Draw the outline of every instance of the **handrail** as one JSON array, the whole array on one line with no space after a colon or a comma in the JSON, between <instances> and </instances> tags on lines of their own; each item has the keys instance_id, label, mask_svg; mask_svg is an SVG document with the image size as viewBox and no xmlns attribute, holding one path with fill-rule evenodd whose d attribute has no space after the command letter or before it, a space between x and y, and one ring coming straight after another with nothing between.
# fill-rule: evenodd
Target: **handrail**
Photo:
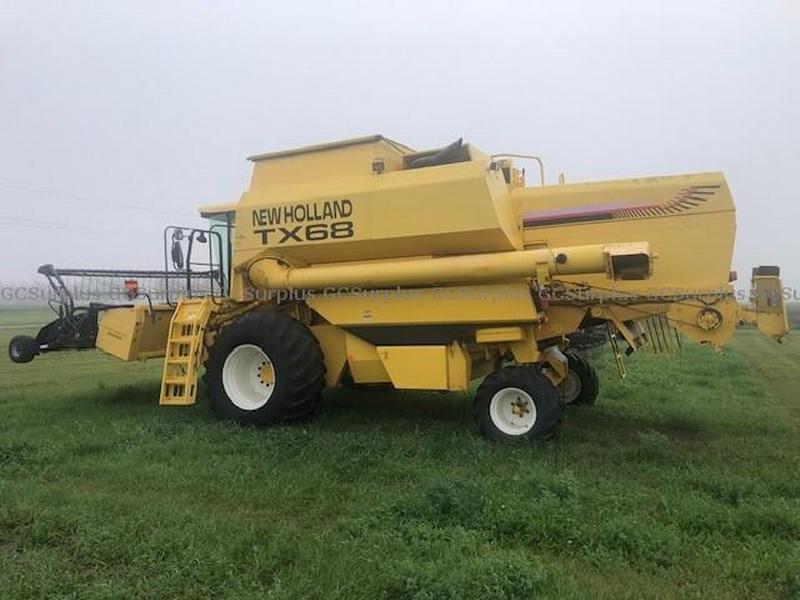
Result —
<instances>
[{"instance_id":1,"label":"handrail","mask_svg":"<svg viewBox=\"0 0 800 600\"><path fill-rule=\"evenodd\" d=\"M164 228L164 267L165 273L170 273L170 240L179 242L186 238L188 244L188 248L184 263L177 268L173 263L173 272L186 279L187 290L189 297L192 297L192 276L210 274L210 297L216 301L214 286L219 285L220 297L225 297L227 284L221 263L223 254L222 237L218 232L190 227L184 227L169 225ZM200 263L192 260L192 252L195 241L200 244L208 244L208 263ZM166 303L171 306L175 305L170 298L170 293L168 281L171 275L166 275L165 280ZM213 247L215 243L220 261L219 266L214 262ZM208 267L208 271L193 271L191 266L203 266ZM179 233L173 237L172 233ZM184 234L188 235L184 239Z\"/></svg>"},{"instance_id":2,"label":"handrail","mask_svg":"<svg viewBox=\"0 0 800 600\"><path fill-rule=\"evenodd\" d=\"M510 153L500 153L491 155L490 158L493 162L497 158L516 158L533 160L537 162L539 166L540 178L540 184L543 188L545 185L545 174L543 162L539 156L533 155Z\"/></svg>"}]
</instances>

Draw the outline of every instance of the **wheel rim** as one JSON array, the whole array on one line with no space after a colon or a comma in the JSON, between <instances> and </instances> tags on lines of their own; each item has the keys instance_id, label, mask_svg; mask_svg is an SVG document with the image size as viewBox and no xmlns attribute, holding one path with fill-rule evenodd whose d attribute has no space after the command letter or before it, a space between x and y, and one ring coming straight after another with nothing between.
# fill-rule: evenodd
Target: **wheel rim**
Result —
<instances>
[{"instance_id":1,"label":"wheel rim","mask_svg":"<svg viewBox=\"0 0 800 600\"><path fill-rule=\"evenodd\" d=\"M513 436L526 434L533 428L537 419L537 411L536 406L531 395L521 389L513 387L507 387L497 392L491 399L489 409L492 422L502 433Z\"/></svg>"},{"instance_id":2,"label":"wheel rim","mask_svg":"<svg viewBox=\"0 0 800 600\"><path fill-rule=\"evenodd\" d=\"M22 351L19 342L15 342L10 345L9 351L10 350L11 358L20 358L22 355Z\"/></svg>"},{"instance_id":3,"label":"wheel rim","mask_svg":"<svg viewBox=\"0 0 800 600\"><path fill-rule=\"evenodd\" d=\"M223 387L228 397L234 405L243 410L256 410L266 405L274 392L276 381L275 370L270 358L260 347L250 344L244 344L237 347L229 354L224 363L222 371Z\"/></svg>"},{"instance_id":4,"label":"wheel rim","mask_svg":"<svg viewBox=\"0 0 800 600\"><path fill-rule=\"evenodd\" d=\"M582 385L580 378L575 371L569 369L565 378L561 384L561 390L562 398L567 405L575 401L581 393Z\"/></svg>"}]
</instances>

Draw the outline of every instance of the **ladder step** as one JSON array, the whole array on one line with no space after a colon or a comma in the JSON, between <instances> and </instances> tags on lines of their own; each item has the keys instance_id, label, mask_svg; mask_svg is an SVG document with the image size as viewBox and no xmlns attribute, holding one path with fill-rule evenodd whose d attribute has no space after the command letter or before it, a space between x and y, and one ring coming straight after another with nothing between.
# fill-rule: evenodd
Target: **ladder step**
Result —
<instances>
[{"instance_id":1,"label":"ladder step","mask_svg":"<svg viewBox=\"0 0 800 600\"><path fill-rule=\"evenodd\" d=\"M210 315L213 311L213 301L209 298L184 299L180 302L173 315L169 331L167 355L165 359L163 371L160 404L189 405L194 403L197 394L198 372L200 367L201 353L206 324Z\"/></svg>"},{"instance_id":2,"label":"ladder step","mask_svg":"<svg viewBox=\"0 0 800 600\"><path fill-rule=\"evenodd\" d=\"M163 398L160 402L161 405L183 406L187 406L191 405L195 403L195 399L189 395L184 396L167 396Z\"/></svg>"}]
</instances>

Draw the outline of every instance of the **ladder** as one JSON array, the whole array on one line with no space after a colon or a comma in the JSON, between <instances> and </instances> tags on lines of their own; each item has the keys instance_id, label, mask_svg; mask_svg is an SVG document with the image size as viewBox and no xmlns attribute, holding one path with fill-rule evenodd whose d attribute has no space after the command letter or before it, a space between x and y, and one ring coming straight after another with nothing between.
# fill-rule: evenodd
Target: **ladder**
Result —
<instances>
[{"instance_id":1,"label":"ladder","mask_svg":"<svg viewBox=\"0 0 800 600\"><path fill-rule=\"evenodd\" d=\"M204 349L204 337L207 324L215 304L211 297L203 298L185 298L180 301L171 319L163 372L159 405L190 405L195 403L197 392L198 374Z\"/></svg>"}]
</instances>

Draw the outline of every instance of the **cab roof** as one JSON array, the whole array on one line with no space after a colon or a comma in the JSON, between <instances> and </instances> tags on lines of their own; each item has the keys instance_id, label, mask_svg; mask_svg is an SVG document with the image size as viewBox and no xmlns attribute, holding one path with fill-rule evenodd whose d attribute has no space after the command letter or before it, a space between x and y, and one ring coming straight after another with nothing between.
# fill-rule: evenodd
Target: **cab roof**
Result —
<instances>
[{"instance_id":1,"label":"cab roof","mask_svg":"<svg viewBox=\"0 0 800 600\"><path fill-rule=\"evenodd\" d=\"M254 155L248 157L248 160L255 162L259 161L323 151L357 145L372 143L384 142L392 146L404 154L414 154L414 150L402 144L380 134L376 135L360 137L320 144L306 146Z\"/></svg>"}]
</instances>

